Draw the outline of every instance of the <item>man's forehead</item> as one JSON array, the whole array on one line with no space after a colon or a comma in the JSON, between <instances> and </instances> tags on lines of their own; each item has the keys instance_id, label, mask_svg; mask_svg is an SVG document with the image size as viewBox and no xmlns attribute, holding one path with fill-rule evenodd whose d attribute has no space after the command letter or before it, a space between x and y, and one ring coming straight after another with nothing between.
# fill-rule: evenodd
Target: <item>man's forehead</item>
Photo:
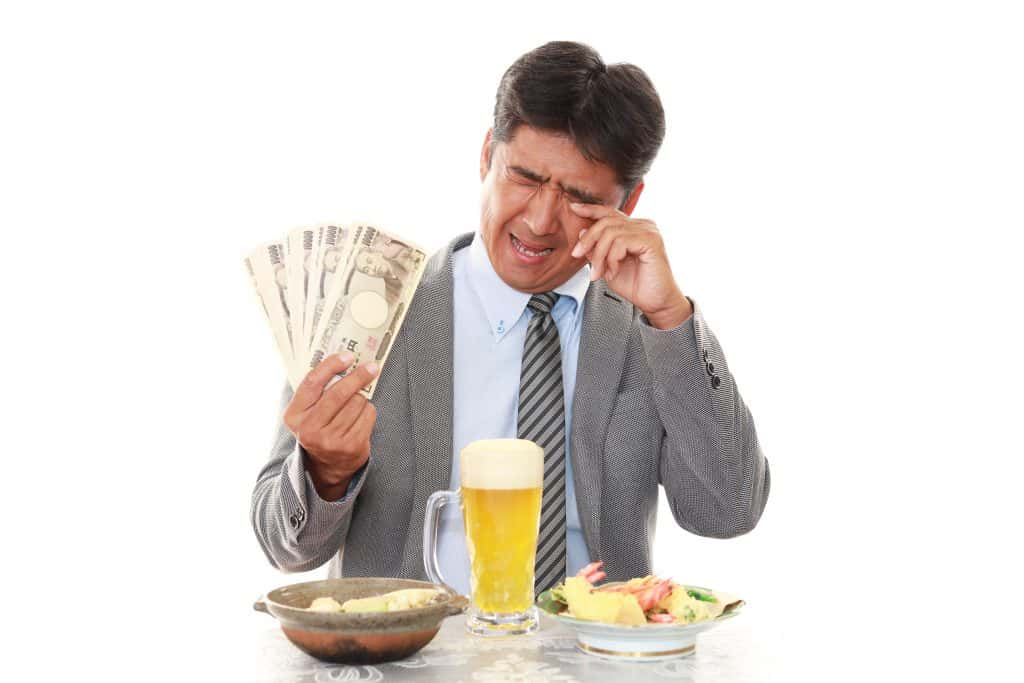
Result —
<instances>
[{"instance_id":1,"label":"man's forehead","mask_svg":"<svg viewBox=\"0 0 1024 683\"><path fill-rule=\"evenodd\" d=\"M507 167L519 167L564 184L572 186L591 195L611 200L618 190L614 171L607 165L586 159L568 136L551 133L537 133L527 127L521 127L510 141L497 145Z\"/></svg>"}]
</instances>

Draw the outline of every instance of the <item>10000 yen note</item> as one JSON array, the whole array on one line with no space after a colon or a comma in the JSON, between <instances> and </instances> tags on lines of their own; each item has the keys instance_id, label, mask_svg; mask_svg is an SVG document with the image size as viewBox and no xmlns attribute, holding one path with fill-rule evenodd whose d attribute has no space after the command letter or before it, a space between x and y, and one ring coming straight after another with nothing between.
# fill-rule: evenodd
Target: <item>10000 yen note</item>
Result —
<instances>
[{"instance_id":1,"label":"10000 yen note","mask_svg":"<svg viewBox=\"0 0 1024 683\"><path fill-rule=\"evenodd\" d=\"M295 364L304 367L309 345L308 340L303 334L305 319L305 307L315 255L314 246L317 230L312 228L300 228L288 232L286 262L288 303L292 330L292 351Z\"/></svg>"},{"instance_id":2,"label":"10000 yen note","mask_svg":"<svg viewBox=\"0 0 1024 683\"><path fill-rule=\"evenodd\" d=\"M316 317L316 322L311 337L309 353L304 360L308 364L314 350L314 342L320 338L328 321L323 311L334 309L337 298L341 295L349 264L349 259L362 235L367 228L367 224L355 223L345 227L343 236L344 242L338 242L337 249L340 255L338 259L339 263L333 275L329 277L330 284L325 296L320 302L321 311Z\"/></svg>"},{"instance_id":3,"label":"10000 yen note","mask_svg":"<svg viewBox=\"0 0 1024 683\"><path fill-rule=\"evenodd\" d=\"M295 375L303 370L302 366L296 367L292 353L291 327L287 293L287 277L283 242L269 242L252 251L245 259L245 264L272 331L278 350L286 367L293 386L297 384ZM300 373L297 379L302 380Z\"/></svg>"},{"instance_id":4,"label":"10000 yen note","mask_svg":"<svg viewBox=\"0 0 1024 683\"><path fill-rule=\"evenodd\" d=\"M367 225L359 225L342 279L335 281L306 370L315 367L329 354L350 351L356 356L351 367L373 361L383 367L425 268L427 254L419 248ZM372 398L377 383L376 379L361 391L366 398Z\"/></svg>"},{"instance_id":5,"label":"10000 yen note","mask_svg":"<svg viewBox=\"0 0 1024 683\"><path fill-rule=\"evenodd\" d=\"M329 225L324 227L315 265L306 308L307 313L303 333L307 351L302 360L307 359L317 330L334 280L345 264L349 247L350 227L344 226Z\"/></svg>"}]
</instances>

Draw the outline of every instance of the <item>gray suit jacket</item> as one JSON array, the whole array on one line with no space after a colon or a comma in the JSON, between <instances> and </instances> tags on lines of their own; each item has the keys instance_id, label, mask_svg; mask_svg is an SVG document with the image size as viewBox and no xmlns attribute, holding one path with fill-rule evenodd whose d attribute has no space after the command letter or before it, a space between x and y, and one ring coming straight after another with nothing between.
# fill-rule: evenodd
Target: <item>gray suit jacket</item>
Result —
<instances>
[{"instance_id":1,"label":"gray suit jacket","mask_svg":"<svg viewBox=\"0 0 1024 683\"><path fill-rule=\"evenodd\" d=\"M690 320L672 331L654 329L631 303L612 293L601 279L590 285L585 301L570 438L576 497L583 532L591 560L602 560L611 580L650 574L659 482L664 487L675 519L686 530L703 536L732 537L755 527L769 494L769 468L759 448L752 418L738 392L719 345L697 308ZM426 499L432 492L449 487L453 449L453 292L452 253L470 244L474 235L462 234L430 260L377 385L373 401L378 411L369 460L345 498L332 502L320 499L304 466L305 453L282 422L269 461L259 474L252 496L251 515L256 536L272 565L285 571L306 571L331 560L329 576L379 576L425 578L422 562L422 529ZM286 388L281 408L287 405L292 392Z\"/></svg>"}]
</instances>

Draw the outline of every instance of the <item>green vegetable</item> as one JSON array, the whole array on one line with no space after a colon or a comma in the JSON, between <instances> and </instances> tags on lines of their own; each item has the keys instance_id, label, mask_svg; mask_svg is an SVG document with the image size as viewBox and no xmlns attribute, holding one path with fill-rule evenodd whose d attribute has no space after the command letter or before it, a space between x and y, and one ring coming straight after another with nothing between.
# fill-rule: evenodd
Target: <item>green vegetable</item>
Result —
<instances>
[{"instance_id":1,"label":"green vegetable","mask_svg":"<svg viewBox=\"0 0 1024 683\"><path fill-rule=\"evenodd\" d=\"M695 588L687 587L687 594L694 599L705 602L715 603L717 600L711 593L705 592Z\"/></svg>"},{"instance_id":2,"label":"green vegetable","mask_svg":"<svg viewBox=\"0 0 1024 683\"><path fill-rule=\"evenodd\" d=\"M564 594L564 585L560 585L543 592L539 595L536 602L539 608L551 614L557 614L567 609L568 603Z\"/></svg>"}]
</instances>

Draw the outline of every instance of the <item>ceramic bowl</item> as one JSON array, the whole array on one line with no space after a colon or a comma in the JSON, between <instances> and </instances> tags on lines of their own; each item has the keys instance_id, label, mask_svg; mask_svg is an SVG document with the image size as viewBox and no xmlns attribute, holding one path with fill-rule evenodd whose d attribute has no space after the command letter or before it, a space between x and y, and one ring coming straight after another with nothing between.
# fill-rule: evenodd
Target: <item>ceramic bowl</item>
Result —
<instances>
[{"instance_id":1,"label":"ceramic bowl","mask_svg":"<svg viewBox=\"0 0 1024 683\"><path fill-rule=\"evenodd\" d=\"M254 609L276 617L286 637L301 650L322 661L352 664L369 664L397 660L410 656L431 641L437 633L444 618L462 613L469 604L466 598L440 585L414 580L383 578L346 578L297 583L272 590L254 604ZM306 610L315 597L331 597L343 604L348 599L369 597L407 588L433 588L440 591L441 599L422 608L374 613L328 613Z\"/></svg>"},{"instance_id":2,"label":"ceramic bowl","mask_svg":"<svg viewBox=\"0 0 1024 683\"><path fill-rule=\"evenodd\" d=\"M619 661L659 661L689 656L695 653L697 635L718 625L722 622L738 615L744 603L741 599L727 605L723 613L714 619L685 625L652 623L631 626L610 624L578 619L566 614L551 614L575 632L578 650L600 658Z\"/></svg>"}]
</instances>

